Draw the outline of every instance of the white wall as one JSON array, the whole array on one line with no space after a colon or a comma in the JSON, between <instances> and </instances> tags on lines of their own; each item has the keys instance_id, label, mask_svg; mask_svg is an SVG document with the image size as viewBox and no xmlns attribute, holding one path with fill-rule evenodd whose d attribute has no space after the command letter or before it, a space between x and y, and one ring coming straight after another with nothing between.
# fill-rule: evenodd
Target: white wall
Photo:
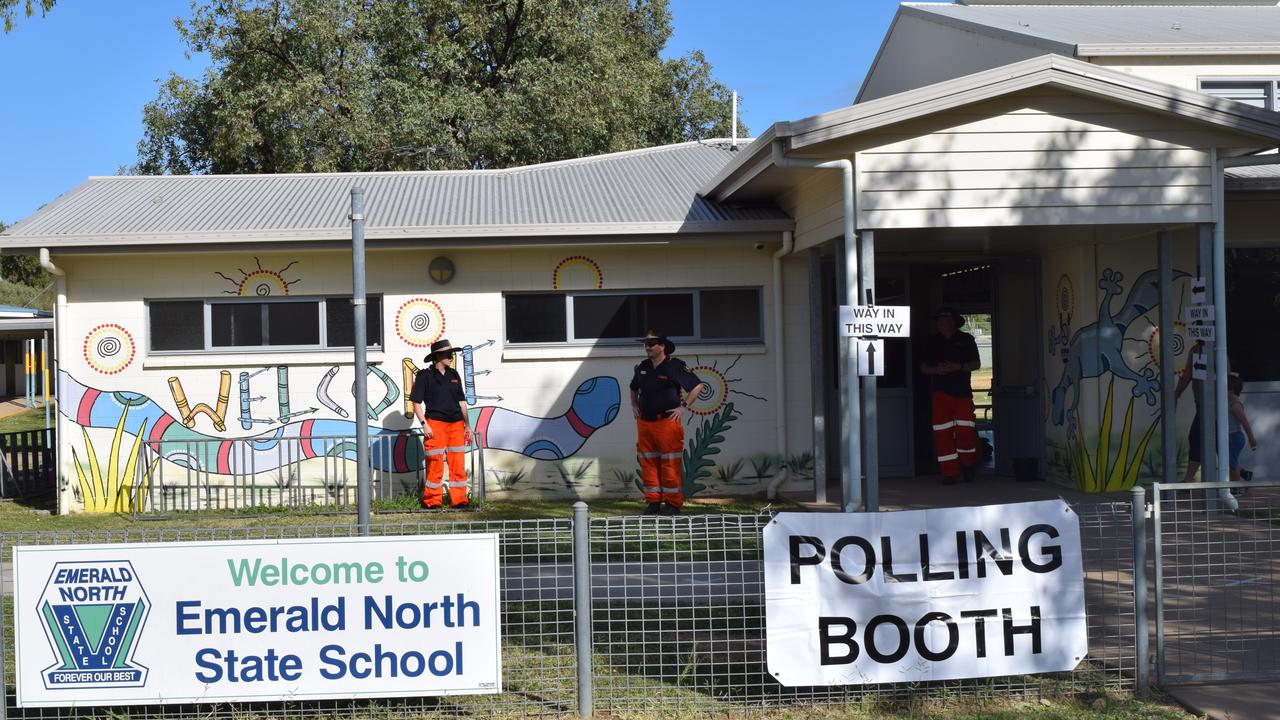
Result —
<instances>
[{"instance_id":1,"label":"white wall","mask_svg":"<svg viewBox=\"0 0 1280 720\"><path fill-rule=\"evenodd\" d=\"M1202 56L1100 57L1081 58L1093 63L1149 79L1192 90L1199 90L1198 79L1203 78L1280 78L1280 59L1273 55L1251 56L1247 55L1216 56Z\"/></svg>"},{"instance_id":2,"label":"white wall","mask_svg":"<svg viewBox=\"0 0 1280 720\"><path fill-rule=\"evenodd\" d=\"M574 402L574 390L600 377L596 392L616 381L617 416L584 439L571 432L563 461L540 460L515 448L486 450L489 493L498 496L635 496L628 474L636 467L627 388L634 364L644 357L640 346L588 348L504 347L502 291L552 290L559 265L559 289L626 289L761 286L765 343L742 345L709 344L679 348L676 353L716 388L712 397L693 403L703 413L689 417L687 437L724 415L731 402L735 413L706 457L725 469L754 455L777 452L772 342L771 250L758 251L746 240L736 243L534 249L370 252L368 263L369 293L382 293L385 350L370 352L370 363L383 371L399 395L370 425L394 430L405 428L403 360L420 366L439 319L444 319L443 335L456 346L473 345L476 375L477 406L491 407L490 442L527 443L567 427L562 417ZM239 438L280 431L314 419L314 428L340 428L345 418L319 401L317 389L326 374L334 374L327 389L334 403L349 413L353 406L349 351L174 355L148 354L146 299L231 297L243 276L280 270L290 296L350 293L350 258L339 252L279 252L58 258L68 275L63 419L63 508L80 509L85 498L72 458L72 449L90 481L89 455L97 455L104 477L121 404L111 402L112 392L137 393L154 401L153 421L182 420L169 379L178 378L191 408L203 402L216 412L221 371L232 374L223 430L209 414L195 414L192 428L171 429L184 437ZM807 271L801 258L785 262L787 345L802 350L788 356L788 412L806 421L787 424L792 454L809 448ZM721 480L714 470L699 480L703 494L755 493L773 476L753 477L747 462ZM443 287L427 279L427 263L436 255L448 255L457 265L456 279ZM280 423L276 367L288 366L290 410L304 414ZM240 374L264 371L248 379L252 417L266 421L245 429L240 425ZM145 411L133 409L117 465L122 469ZM402 306L429 319L425 332L396 322ZM369 396L373 405L392 390L371 376ZM85 405L85 387L103 391L107 396ZM89 425L90 451L74 419ZM274 296L280 289L272 276L262 275ZM168 464L171 478L182 471ZM132 344L132 361L122 365ZM275 480L259 472L262 483Z\"/></svg>"}]
</instances>

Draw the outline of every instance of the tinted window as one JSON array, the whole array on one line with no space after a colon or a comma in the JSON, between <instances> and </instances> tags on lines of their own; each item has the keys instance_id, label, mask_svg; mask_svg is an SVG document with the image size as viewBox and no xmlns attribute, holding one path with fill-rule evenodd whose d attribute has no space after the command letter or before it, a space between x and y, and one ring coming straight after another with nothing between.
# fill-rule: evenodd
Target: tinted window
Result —
<instances>
[{"instance_id":1,"label":"tinted window","mask_svg":"<svg viewBox=\"0 0 1280 720\"><path fill-rule=\"evenodd\" d=\"M505 296L506 341L511 343L562 342L567 339L566 330L567 321L564 294L517 294Z\"/></svg>"},{"instance_id":2,"label":"tinted window","mask_svg":"<svg viewBox=\"0 0 1280 720\"><path fill-rule=\"evenodd\" d=\"M211 305L212 343L213 347L264 346L262 318L262 303L221 303Z\"/></svg>"},{"instance_id":3,"label":"tinted window","mask_svg":"<svg viewBox=\"0 0 1280 720\"><path fill-rule=\"evenodd\" d=\"M314 301L309 302L283 302L266 304L267 314L267 343L274 346L319 346L320 339L319 303Z\"/></svg>"},{"instance_id":4,"label":"tinted window","mask_svg":"<svg viewBox=\"0 0 1280 720\"><path fill-rule=\"evenodd\" d=\"M200 350L204 348L204 301L153 301L149 303L150 321L150 346L153 351Z\"/></svg>"},{"instance_id":5,"label":"tinted window","mask_svg":"<svg viewBox=\"0 0 1280 720\"><path fill-rule=\"evenodd\" d=\"M693 319L693 297L691 293L627 295L575 295L574 300L574 338L579 339L617 339L642 337L649 329L674 337L689 337L694 334Z\"/></svg>"},{"instance_id":6,"label":"tinted window","mask_svg":"<svg viewBox=\"0 0 1280 720\"><path fill-rule=\"evenodd\" d=\"M1244 382L1273 381L1280 380L1280 336L1273 329L1280 326L1280 249L1269 248L1227 249L1226 260L1227 337L1232 371L1239 373Z\"/></svg>"},{"instance_id":7,"label":"tinted window","mask_svg":"<svg viewBox=\"0 0 1280 720\"><path fill-rule=\"evenodd\" d=\"M350 297L328 297L325 302L326 314L327 345L331 347L353 347L354 316ZM382 298L378 296L367 296L367 345L375 347L382 345Z\"/></svg>"},{"instance_id":8,"label":"tinted window","mask_svg":"<svg viewBox=\"0 0 1280 720\"><path fill-rule=\"evenodd\" d=\"M760 337L761 318L760 291L755 289L731 289L729 290L703 290L700 295L700 307L701 337L708 339L754 339Z\"/></svg>"}]
</instances>

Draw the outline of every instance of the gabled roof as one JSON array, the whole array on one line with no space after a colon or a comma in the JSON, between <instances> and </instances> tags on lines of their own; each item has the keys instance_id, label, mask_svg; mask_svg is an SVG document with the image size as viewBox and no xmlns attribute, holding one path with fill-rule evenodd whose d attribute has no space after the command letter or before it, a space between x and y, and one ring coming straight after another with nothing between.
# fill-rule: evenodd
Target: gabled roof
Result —
<instances>
[{"instance_id":1,"label":"gabled roof","mask_svg":"<svg viewBox=\"0 0 1280 720\"><path fill-rule=\"evenodd\" d=\"M1125 55L1214 54L1257 54L1280 53L1280 6L1219 5L1187 6L1153 2L1149 5L1038 5L1029 0L1025 5L974 5L914 2L903 3L898 12L970 31L1023 42L1054 53L1083 57Z\"/></svg>"},{"instance_id":2,"label":"gabled roof","mask_svg":"<svg viewBox=\"0 0 1280 720\"><path fill-rule=\"evenodd\" d=\"M1260 149L1280 145L1280 114L1057 55L1042 56L790 122L776 123L738 154L737 158L701 188L705 196L724 202L752 178L771 167L771 143L784 138L790 151L801 157L815 145L1041 86L1051 86L1183 119L1250 137Z\"/></svg>"},{"instance_id":3,"label":"gabled roof","mask_svg":"<svg viewBox=\"0 0 1280 720\"><path fill-rule=\"evenodd\" d=\"M729 207L699 197L696 190L734 157L727 140L685 143L503 170L304 174L93 177L0 234L0 246L7 252L28 252L36 248L89 248L273 241L341 241L350 239L350 190L358 185L366 191L366 236L370 241L456 238L769 232L791 229L793 221L774 207Z\"/></svg>"}]
</instances>

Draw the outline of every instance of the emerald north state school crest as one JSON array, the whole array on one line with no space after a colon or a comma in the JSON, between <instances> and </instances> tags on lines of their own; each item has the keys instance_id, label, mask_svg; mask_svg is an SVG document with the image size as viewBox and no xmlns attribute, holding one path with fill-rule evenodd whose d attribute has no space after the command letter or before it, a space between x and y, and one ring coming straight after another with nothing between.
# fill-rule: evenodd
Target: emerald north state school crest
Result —
<instances>
[{"instance_id":1,"label":"emerald north state school crest","mask_svg":"<svg viewBox=\"0 0 1280 720\"><path fill-rule=\"evenodd\" d=\"M109 561L59 562L55 564L45 588L38 601L38 613L57 662L41 672L45 687L51 690L88 688L137 687L145 684L148 669L134 662L133 656L150 608L149 600L130 562L125 560Z\"/></svg>"}]
</instances>

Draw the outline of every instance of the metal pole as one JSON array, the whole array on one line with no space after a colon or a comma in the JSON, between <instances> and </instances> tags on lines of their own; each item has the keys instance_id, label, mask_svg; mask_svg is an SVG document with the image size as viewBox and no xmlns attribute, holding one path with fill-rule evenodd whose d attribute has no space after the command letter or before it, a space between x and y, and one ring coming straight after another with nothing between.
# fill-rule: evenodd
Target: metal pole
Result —
<instances>
[{"instance_id":1,"label":"metal pole","mask_svg":"<svg viewBox=\"0 0 1280 720\"><path fill-rule=\"evenodd\" d=\"M357 446L357 476L358 527L360 536L368 536L370 532L370 509L367 380L367 316L365 276L364 199L363 188L356 187L351 190L352 249L353 269L353 338L355 370L354 394L356 407L352 411L356 418Z\"/></svg>"},{"instance_id":2,"label":"metal pole","mask_svg":"<svg viewBox=\"0 0 1280 720\"><path fill-rule=\"evenodd\" d=\"M840 455L841 503L846 512L850 506L855 507L861 503L860 478L855 477L851 468L852 458L848 450L850 443L850 418L854 412L850 406L850 395L848 391L851 382L856 382L856 367L854 377L849 376L849 364L840 361L848 357L853 357L852 338L841 336L837 338L836 380L839 389L840 427ZM835 288L837 305L843 305L857 302L856 294L848 292L850 283L847 278L847 268L844 259L846 255L846 243L844 238L838 238L835 244L836 251L835 266Z\"/></svg>"},{"instance_id":3,"label":"metal pole","mask_svg":"<svg viewBox=\"0 0 1280 720\"><path fill-rule=\"evenodd\" d=\"M1154 571L1156 622L1155 634L1156 640L1156 680L1157 684L1163 685L1165 676L1164 667L1164 623L1163 600L1162 532L1161 517L1161 506L1163 494L1161 484L1157 482L1152 485L1152 508L1154 551Z\"/></svg>"},{"instance_id":4,"label":"metal pole","mask_svg":"<svg viewBox=\"0 0 1280 720\"><path fill-rule=\"evenodd\" d=\"M1160 329L1159 348L1159 357L1161 400L1162 480L1168 483L1176 482L1176 421L1175 374L1173 344L1174 330L1172 246L1171 236L1168 231L1159 231L1157 235L1160 299L1158 320Z\"/></svg>"},{"instance_id":5,"label":"metal pole","mask_svg":"<svg viewBox=\"0 0 1280 720\"><path fill-rule=\"evenodd\" d=\"M586 502L574 502L572 531L573 535L573 578L575 625L575 643L577 666L578 705L579 717L585 720L593 716L593 684L591 570L589 513Z\"/></svg>"},{"instance_id":6,"label":"metal pole","mask_svg":"<svg viewBox=\"0 0 1280 720\"><path fill-rule=\"evenodd\" d=\"M808 278L809 284L811 393L813 418L813 463L815 502L823 503L827 502L827 465L825 419L825 363L827 356L823 351L824 325L822 286L821 253L818 247L808 250Z\"/></svg>"},{"instance_id":7,"label":"metal pole","mask_svg":"<svg viewBox=\"0 0 1280 720\"><path fill-rule=\"evenodd\" d=\"M1217 450L1215 384L1207 380L1197 382L1198 411L1201 419L1201 451L1202 459L1201 482L1214 482L1218 475L1217 470L1219 462ZM1206 294L1212 293L1216 295L1215 280L1211 275L1213 260L1213 226L1209 224L1199 224L1198 231L1199 274L1206 282ZM1205 356L1207 378L1214 378L1217 372L1215 355L1211 350L1211 342L1201 342L1200 351ZM1205 490L1206 509L1211 511L1218 510L1217 490Z\"/></svg>"},{"instance_id":8,"label":"metal pole","mask_svg":"<svg viewBox=\"0 0 1280 720\"><path fill-rule=\"evenodd\" d=\"M1215 327L1215 353L1213 377L1215 386L1215 426L1216 446L1221 452L1217 466L1216 480L1220 482L1230 482L1229 460L1226 454L1229 446L1228 433L1228 377L1230 370L1228 354L1225 286L1225 219L1221 187L1224 182L1223 173L1220 168L1214 173L1216 221L1213 227L1212 246L1213 301L1215 312L1213 323Z\"/></svg>"},{"instance_id":9,"label":"metal pole","mask_svg":"<svg viewBox=\"0 0 1280 720\"><path fill-rule=\"evenodd\" d=\"M1147 593L1146 522L1145 489L1141 486L1136 486L1132 489L1131 508L1131 517L1133 546L1134 608L1136 647L1136 680L1138 695L1146 697L1150 684L1149 649L1149 635L1147 611Z\"/></svg>"},{"instance_id":10,"label":"metal pole","mask_svg":"<svg viewBox=\"0 0 1280 720\"><path fill-rule=\"evenodd\" d=\"M866 512L877 512L879 491L877 395L877 378L873 376L861 378L862 386L862 416L864 441L862 451L865 486L864 504ZM859 265L861 294L859 300L868 304L874 304L875 273L874 262L874 231L869 229L859 231L860 259ZM880 357L880 362L884 363L884 357Z\"/></svg>"}]
</instances>

